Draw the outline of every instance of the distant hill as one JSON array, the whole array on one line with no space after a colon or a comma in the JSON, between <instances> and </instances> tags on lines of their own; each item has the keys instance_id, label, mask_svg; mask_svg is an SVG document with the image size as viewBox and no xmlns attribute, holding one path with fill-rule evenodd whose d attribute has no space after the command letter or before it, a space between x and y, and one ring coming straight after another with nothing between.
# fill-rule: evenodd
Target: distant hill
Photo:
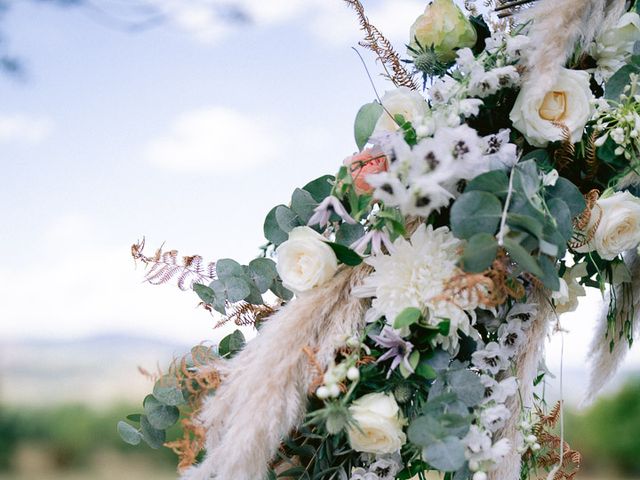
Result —
<instances>
[{"instance_id":1,"label":"distant hill","mask_svg":"<svg viewBox=\"0 0 640 480\"><path fill-rule=\"evenodd\" d=\"M167 367L171 360L188 352L191 346L149 338L120 335L105 335L70 341L28 340L9 342L0 341L0 402L11 404L26 404L32 406L66 402L87 403L98 406L112 404L116 402L140 402L152 388L152 382L139 372L138 367L154 372Z\"/></svg>"}]
</instances>

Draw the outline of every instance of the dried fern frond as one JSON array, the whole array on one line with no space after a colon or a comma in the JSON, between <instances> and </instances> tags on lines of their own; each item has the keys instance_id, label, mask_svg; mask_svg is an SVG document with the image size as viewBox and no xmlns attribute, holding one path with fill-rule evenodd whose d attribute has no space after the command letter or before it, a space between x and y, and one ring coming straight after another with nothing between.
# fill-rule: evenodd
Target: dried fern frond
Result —
<instances>
[{"instance_id":1,"label":"dried fern frond","mask_svg":"<svg viewBox=\"0 0 640 480\"><path fill-rule=\"evenodd\" d=\"M541 451L544 452L534 458L539 467L549 470L557 466L561 463L561 467L555 474L553 480L573 480L576 476L580 469L582 459L581 454L577 451L570 448L569 444L551 431L555 428L560 418L560 414L562 406L562 402L558 402L548 414L544 414L540 407L536 407L536 414L538 421L533 428L533 432L536 436L538 442L542 447ZM562 459L560 455L560 448L562 444Z\"/></svg>"},{"instance_id":2,"label":"dried fern frond","mask_svg":"<svg viewBox=\"0 0 640 480\"><path fill-rule=\"evenodd\" d=\"M321 365L317 358L317 349L314 349L306 345L302 350L307 357L311 367L314 372L314 376L312 381L309 386L308 391L310 395L314 393L324 382L324 370Z\"/></svg>"},{"instance_id":3,"label":"dried fern frond","mask_svg":"<svg viewBox=\"0 0 640 480\"><path fill-rule=\"evenodd\" d=\"M596 204L600 194L598 190L594 189L585 195L586 205L585 210L573 221L574 234L568 245L573 249L580 248L590 243L593 239L602 219L603 214L602 209ZM597 217L594 221L594 212Z\"/></svg>"},{"instance_id":4,"label":"dried fern frond","mask_svg":"<svg viewBox=\"0 0 640 480\"><path fill-rule=\"evenodd\" d=\"M230 313L217 323L215 329L231 322L238 326L255 326L276 312L278 306L260 305L255 305L245 302L239 302L239 303L228 306L226 311ZM209 310L211 307L205 304L203 307Z\"/></svg>"},{"instance_id":5,"label":"dried fern frond","mask_svg":"<svg viewBox=\"0 0 640 480\"><path fill-rule=\"evenodd\" d=\"M515 14L522 9L532 4L537 0L516 0L512 1L508 0L500 0L494 9L494 10L498 15L499 18L506 18L511 16Z\"/></svg>"},{"instance_id":6,"label":"dried fern frond","mask_svg":"<svg viewBox=\"0 0 640 480\"><path fill-rule=\"evenodd\" d=\"M554 159L558 170L564 170L574 161L576 152L575 147L572 141L572 137L571 130L563 123L553 122L553 125L560 129L562 134L560 147L554 151Z\"/></svg>"},{"instance_id":7,"label":"dried fern frond","mask_svg":"<svg viewBox=\"0 0 640 480\"><path fill-rule=\"evenodd\" d=\"M595 142L598 136L596 130L594 129L589 137L587 144L585 153L586 153L585 159L586 169L587 174L585 179L589 181L595 179L597 175L599 167L599 164L597 156L597 148Z\"/></svg>"},{"instance_id":8,"label":"dried fern frond","mask_svg":"<svg viewBox=\"0 0 640 480\"><path fill-rule=\"evenodd\" d=\"M131 250L131 254L135 261L141 261L149 270L145 275L145 281L155 285L159 285L167 283L174 278L179 288L184 291L192 289L194 283L208 283L215 279L215 262L205 263L200 255L186 256L179 259L177 250L172 250L163 252L161 247L156 250L155 254L151 257L144 255L145 241L144 236L142 241L132 245Z\"/></svg>"},{"instance_id":9,"label":"dried fern frond","mask_svg":"<svg viewBox=\"0 0 640 480\"><path fill-rule=\"evenodd\" d=\"M370 23L365 13L364 7L359 0L343 0L356 11L362 29L365 34L365 39L358 43L363 47L368 49L374 52L378 58L386 72L386 76L398 87L402 86L407 87L413 90L417 90L418 88L411 74L403 64L391 43L377 28Z\"/></svg>"}]
</instances>

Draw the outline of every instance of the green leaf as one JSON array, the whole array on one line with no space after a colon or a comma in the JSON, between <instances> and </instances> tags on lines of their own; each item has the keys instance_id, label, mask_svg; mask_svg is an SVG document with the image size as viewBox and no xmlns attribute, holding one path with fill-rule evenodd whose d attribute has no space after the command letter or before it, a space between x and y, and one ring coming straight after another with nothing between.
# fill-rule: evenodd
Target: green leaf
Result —
<instances>
[{"instance_id":1,"label":"green leaf","mask_svg":"<svg viewBox=\"0 0 640 480\"><path fill-rule=\"evenodd\" d=\"M605 98L609 100L619 101L620 97L624 91L625 87L630 84L630 75L634 73L639 75L640 71L640 56L632 56L628 64L622 67L610 78L605 87Z\"/></svg>"},{"instance_id":2,"label":"green leaf","mask_svg":"<svg viewBox=\"0 0 640 480\"><path fill-rule=\"evenodd\" d=\"M434 417L430 415L425 415L415 419L410 425L407 432L410 442L416 445L423 447L436 443L446 437L447 432L438 420Z\"/></svg>"},{"instance_id":3,"label":"green leaf","mask_svg":"<svg viewBox=\"0 0 640 480\"><path fill-rule=\"evenodd\" d=\"M292 195L291 204L291 209L298 217L305 226L314 213L314 211L318 204L310 193L302 189L296 189Z\"/></svg>"},{"instance_id":4,"label":"green leaf","mask_svg":"<svg viewBox=\"0 0 640 480\"><path fill-rule=\"evenodd\" d=\"M355 242L364 236L365 232L364 227L360 224L352 224L344 223L341 224L337 233L336 234L336 243L349 247Z\"/></svg>"},{"instance_id":5,"label":"green leaf","mask_svg":"<svg viewBox=\"0 0 640 480\"><path fill-rule=\"evenodd\" d=\"M419 363L420 359L420 351L414 350L410 355L409 360L409 364L414 371L417 367ZM412 372L407 369L402 362L399 367L399 370L401 374L405 379L411 377Z\"/></svg>"},{"instance_id":6,"label":"green leaf","mask_svg":"<svg viewBox=\"0 0 640 480\"><path fill-rule=\"evenodd\" d=\"M275 262L273 260L266 258L256 258L250 262L247 268L247 274L255 284L260 292L263 294L268 291L271 286L278 275Z\"/></svg>"},{"instance_id":7,"label":"green leaf","mask_svg":"<svg viewBox=\"0 0 640 480\"><path fill-rule=\"evenodd\" d=\"M280 205L273 208L268 214L264 221L263 231L265 238L276 246L280 245L282 243L288 239L288 232L284 232L280 227L277 221L276 216L276 210L280 207L284 207L284 205Z\"/></svg>"},{"instance_id":8,"label":"green leaf","mask_svg":"<svg viewBox=\"0 0 640 480\"><path fill-rule=\"evenodd\" d=\"M164 445L166 438L166 433L164 430L160 430L153 427L146 416L141 416L141 428L142 436L146 443L153 449L158 449Z\"/></svg>"},{"instance_id":9,"label":"green leaf","mask_svg":"<svg viewBox=\"0 0 640 480\"><path fill-rule=\"evenodd\" d=\"M480 403L484 398L485 389L478 375L469 370L464 369L447 373L447 382L452 389L457 395L458 399L464 403L467 407L474 407Z\"/></svg>"},{"instance_id":10,"label":"green leaf","mask_svg":"<svg viewBox=\"0 0 640 480\"><path fill-rule=\"evenodd\" d=\"M429 445L423 449L423 458L433 467L444 472L453 472L463 467L466 461L465 454L465 449L462 442L459 438L452 436L448 436L442 440Z\"/></svg>"},{"instance_id":11,"label":"green leaf","mask_svg":"<svg viewBox=\"0 0 640 480\"><path fill-rule=\"evenodd\" d=\"M543 273L537 261L517 242L509 238L505 238L504 243L504 247L511 257L524 271L531 273L538 277L542 277Z\"/></svg>"},{"instance_id":12,"label":"green leaf","mask_svg":"<svg viewBox=\"0 0 640 480\"><path fill-rule=\"evenodd\" d=\"M126 416L126 419L133 422L138 423L140 422L141 414L131 414Z\"/></svg>"},{"instance_id":13,"label":"green leaf","mask_svg":"<svg viewBox=\"0 0 640 480\"><path fill-rule=\"evenodd\" d=\"M451 327L451 323L450 319L445 319L438 323L437 328L438 333L439 333L444 336L448 336L450 332Z\"/></svg>"},{"instance_id":14,"label":"green leaf","mask_svg":"<svg viewBox=\"0 0 640 480\"><path fill-rule=\"evenodd\" d=\"M214 297L214 303L213 303L215 310L224 315L226 312L226 306L225 302L227 298L227 291L224 283L220 280L215 280L210 283L209 287L213 291Z\"/></svg>"},{"instance_id":15,"label":"green leaf","mask_svg":"<svg viewBox=\"0 0 640 480\"><path fill-rule=\"evenodd\" d=\"M274 282L270 288L271 292L279 298L285 301L290 301L293 297L293 293L284 286L280 278L277 278Z\"/></svg>"},{"instance_id":16,"label":"green leaf","mask_svg":"<svg viewBox=\"0 0 640 480\"><path fill-rule=\"evenodd\" d=\"M546 149L537 149L530 152L521 158L521 163L530 160L534 160L538 166L545 165L550 165L550 155Z\"/></svg>"},{"instance_id":17,"label":"green leaf","mask_svg":"<svg viewBox=\"0 0 640 480\"><path fill-rule=\"evenodd\" d=\"M239 277L229 277L222 280L226 293L227 300L231 303L235 303L243 300L247 298L251 293L251 289L249 284L246 279Z\"/></svg>"},{"instance_id":18,"label":"green leaf","mask_svg":"<svg viewBox=\"0 0 640 480\"><path fill-rule=\"evenodd\" d=\"M342 263L349 266L356 266L361 264L363 260L358 254L349 248L343 245L336 243L330 242L326 242L327 245L332 248L338 260Z\"/></svg>"},{"instance_id":19,"label":"green leaf","mask_svg":"<svg viewBox=\"0 0 640 480\"><path fill-rule=\"evenodd\" d=\"M233 356L244 348L246 342L244 336L240 330L235 330L233 333L223 338L220 342L218 348L218 352L221 357L226 358L234 357Z\"/></svg>"},{"instance_id":20,"label":"green leaf","mask_svg":"<svg viewBox=\"0 0 640 480\"><path fill-rule=\"evenodd\" d=\"M400 329L411 325L417 323L421 320L422 316L422 312L418 308L412 307L408 307L401 312L396 318L393 325L394 329Z\"/></svg>"},{"instance_id":21,"label":"green leaf","mask_svg":"<svg viewBox=\"0 0 640 480\"><path fill-rule=\"evenodd\" d=\"M175 424L179 418L180 415L179 410L176 406L171 406L165 405L159 401L152 395L148 395L145 399L143 404L146 416L151 426L159 430L165 430Z\"/></svg>"},{"instance_id":22,"label":"green leaf","mask_svg":"<svg viewBox=\"0 0 640 480\"><path fill-rule=\"evenodd\" d=\"M216 272L217 276L220 280L224 280L228 278L235 277L240 277L244 276L244 270L240 264L234 260L230 259L221 259L216 262Z\"/></svg>"},{"instance_id":23,"label":"green leaf","mask_svg":"<svg viewBox=\"0 0 640 480\"><path fill-rule=\"evenodd\" d=\"M513 185L514 190L525 196L529 201L533 203L541 188L541 182L539 169L535 160L528 160L523 162L522 161L515 166L514 179Z\"/></svg>"},{"instance_id":24,"label":"green leaf","mask_svg":"<svg viewBox=\"0 0 640 480\"><path fill-rule=\"evenodd\" d=\"M437 373L433 367L425 360L422 360L418 365L415 370L416 374L428 380L435 380L437 377Z\"/></svg>"},{"instance_id":25,"label":"green leaf","mask_svg":"<svg viewBox=\"0 0 640 480\"><path fill-rule=\"evenodd\" d=\"M153 391L153 396L164 405L171 406L178 406L186 403L184 395L178 381L174 376L165 375L156 381Z\"/></svg>"},{"instance_id":26,"label":"green leaf","mask_svg":"<svg viewBox=\"0 0 640 480\"><path fill-rule=\"evenodd\" d=\"M142 435L139 430L124 421L120 421L117 425L117 430L122 440L126 443L134 446L140 444L142 437Z\"/></svg>"},{"instance_id":27,"label":"green leaf","mask_svg":"<svg viewBox=\"0 0 640 480\"><path fill-rule=\"evenodd\" d=\"M367 143L373 132L380 116L383 114L383 108L381 104L377 102L372 102L361 107L356 116L354 128L354 137L359 150L362 150Z\"/></svg>"},{"instance_id":28,"label":"green leaf","mask_svg":"<svg viewBox=\"0 0 640 480\"><path fill-rule=\"evenodd\" d=\"M558 198L552 198L547 205L550 212L556 223L557 229L560 234L566 241L570 240L573 234L572 216L569 208L565 202Z\"/></svg>"},{"instance_id":29,"label":"green leaf","mask_svg":"<svg viewBox=\"0 0 640 480\"><path fill-rule=\"evenodd\" d=\"M476 191L481 191L491 193L502 198L507 196L509 183L509 179L506 173L501 170L492 170L476 177L469 182L466 187L465 192Z\"/></svg>"},{"instance_id":30,"label":"green leaf","mask_svg":"<svg viewBox=\"0 0 640 480\"><path fill-rule=\"evenodd\" d=\"M496 239L492 234L486 233L479 233L470 238L465 247L461 260L462 268L466 271L472 273L478 273L482 272L491 266L497 255L498 249L498 244Z\"/></svg>"},{"instance_id":31,"label":"green leaf","mask_svg":"<svg viewBox=\"0 0 640 480\"><path fill-rule=\"evenodd\" d=\"M537 220L530 216L510 212L507 216L507 224L511 229L528 233L538 239L542 238L544 226Z\"/></svg>"},{"instance_id":32,"label":"green leaf","mask_svg":"<svg viewBox=\"0 0 640 480\"><path fill-rule=\"evenodd\" d=\"M487 192L475 191L465 193L456 200L451 210L451 225L452 231L456 237L463 239L469 239L479 233L495 234L501 219L502 211L502 205L499 199L494 195Z\"/></svg>"},{"instance_id":33,"label":"green leaf","mask_svg":"<svg viewBox=\"0 0 640 480\"><path fill-rule=\"evenodd\" d=\"M555 263L551 258L545 255L541 255L539 258L539 261L543 274L540 278L546 288L550 289L552 291L558 291L560 288L560 282L557 268L556 268Z\"/></svg>"},{"instance_id":34,"label":"green leaf","mask_svg":"<svg viewBox=\"0 0 640 480\"><path fill-rule=\"evenodd\" d=\"M584 197L578 188L570 181L562 177L559 177L554 186L547 188L547 196L550 198L557 198L563 200L570 210L571 218L574 218L582 213L586 208L586 202Z\"/></svg>"},{"instance_id":35,"label":"green leaf","mask_svg":"<svg viewBox=\"0 0 640 480\"><path fill-rule=\"evenodd\" d=\"M320 203L327 197L331 194L333 187L335 183L335 177L331 175L325 175L308 183L302 189L310 193L314 200L318 203Z\"/></svg>"},{"instance_id":36,"label":"green leaf","mask_svg":"<svg viewBox=\"0 0 640 480\"><path fill-rule=\"evenodd\" d=\"M198 296L204 303L209 304L213 304L215 301L215 296L214 292L211 288L201 284L196 283L193 285L193 289Z\"/></svg>"},{"instance_id":37,"label":"green leaf","mask_svg":"<svg viewBox=\"0 0 640 480\"><path fill-rule=\"evenodd\" d=\"M303 225L300 219L293 210L285 206L277 206L275 212L275 217L278 225L280 229L288 234L293 228Z\"/></svg>"}]
</instances>

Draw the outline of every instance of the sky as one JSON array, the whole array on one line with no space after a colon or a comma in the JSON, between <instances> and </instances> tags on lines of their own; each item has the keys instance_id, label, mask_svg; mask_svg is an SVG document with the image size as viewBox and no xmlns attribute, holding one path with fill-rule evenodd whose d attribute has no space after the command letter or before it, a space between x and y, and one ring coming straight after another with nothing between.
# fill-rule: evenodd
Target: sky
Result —
<instances>
[{"instance_id":1,"label":"sky","mask_svg":"<svg viewBox=\"0 0 640 480\"><path fill-rule=\"evenodd\" d=\"M355 15L338 0L236 0L254 21L249 25L231 26L210 13L217 0L149 0L167 19L160 26L138 33L126 33L105 25L105 16L80 8L59 9L36 2L14 1L2 24L12 50L24 60L27 72L23 81L0 75L0 247L0 339L40 338L67 339L110 333L144 335L192 344L219 336L213 329L215 321L197 306L198 298L171 285L153 286L142 283L144 269L132 263L130 245L145 236L150 253L162 244L185 255L199 254L210 260L230 257L246 262L256 255L263 240L262 221L272 206L287 202L292 190L319 176L336 171L344 158L354 152L353 120L359 107L375 97L362 64L352 49L360 37ZM402 51L411 23L424 10L424 0L369 0L364 2L370 18ZM580 311L562 320L567 330L567 364L583 366L598 299L595 293ZM110 15L130 14L131 0L104 0ZM368 52L363 52L380 93L389 88ZM557 365L560 350L557 338L549 347L550 364ZM638 351L626 365L640 366Z\"/></svg>"}]
</instances>

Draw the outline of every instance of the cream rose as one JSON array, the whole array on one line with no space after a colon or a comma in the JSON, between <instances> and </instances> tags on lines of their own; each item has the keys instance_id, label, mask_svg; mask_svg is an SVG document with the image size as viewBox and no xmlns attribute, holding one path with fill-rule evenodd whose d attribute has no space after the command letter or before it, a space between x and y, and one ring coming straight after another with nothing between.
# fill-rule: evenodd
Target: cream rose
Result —
<instances>
[{"instance_id":1,"label":"cream rose","mask_svg":"<svg viewBox=\"0 0 640 480\"><path fill-rule=\"evenodd\" d=\"M420 46L428 51L432 48L441 62L450 62L456 59L456 49L474 46L477 40L477 33L470 21L456 4L451 0L435 0L425 8L425 13L418 18L410 29L410 45L413 50L420 50ZM410 54L415 55L411 50Z\"/></svg>"},{"instance_id":2,"label":"cream rose","mask_svg":"<svg viewBox=\"0 0 640 480\"><path fill-rule=\"evenodd\" d=\"M289 239L280 245L277 250L277 270L283 282L284 286L296 293L302 293L325 283L333 277L338 267L337 257L331 248L324 240L322 236L309 227L297 227L290 232Z\"/></svg>"},{"instance_id":3,"label":"cream rose","mask_svg":"<svg viewBox=\"0 0 640 480\"><path fill-rule=\"evenodd\" d=\"M382 99L382 104L385 109L376 124L373 135L386 132L392 132L397 130L398 126L392 117L399 114L403 116L405 120L410 122L421 121L428 111L428 106L426 101L420 93L412 90L407 87L399 87L398 89L386 92Z\"/></svg>"},{"instance_id":4,"label":"cream rose","mask_svg":"<svg viewBox=\"0 0 640 480\"><path fill-rule=\"evenodd\" d=\"M542 95L536 93L534 85L523 87L518 96L510 115L514 127L522 133L530 144L537 147L544 147L551 141L556 141L562 139L562 131L556 124L564 124L571 133L571 141L576 144L581 138L586 124L591 116L593 95L590 89L589 73L582 71L562 69L552 89Z\"/></svg>"},{"instance_id":5,"label":"cream rose","mask_svg":"<svg viewBox=\"0 0 640 480\"><path fill-rule=\"evenodd\" d=\"M406 442L406 436L403 429L405 422L401 415L400 410L393 396L389 394L372 393L355 400L349 410L357 425L348 428L348 436L351 447L358 452L377 454L390 454L399 451Z\"/></svg>"},{"instance_id":6,"label":"cream rose","mask_svg":"<svg viewBox=\"0 0 640 480\"><path fill-rule=\"evenodd\" d=\"M636 248L640 243L640 199L625 191L615 193L609 197L599 200L593 210L591 223L587 228L588 232L593 226L594 222L601 219L590 243L576 250L582 253L595 250L604 260L612 260L617 256L625 251Z\"/></svg>"}]
</instances>

